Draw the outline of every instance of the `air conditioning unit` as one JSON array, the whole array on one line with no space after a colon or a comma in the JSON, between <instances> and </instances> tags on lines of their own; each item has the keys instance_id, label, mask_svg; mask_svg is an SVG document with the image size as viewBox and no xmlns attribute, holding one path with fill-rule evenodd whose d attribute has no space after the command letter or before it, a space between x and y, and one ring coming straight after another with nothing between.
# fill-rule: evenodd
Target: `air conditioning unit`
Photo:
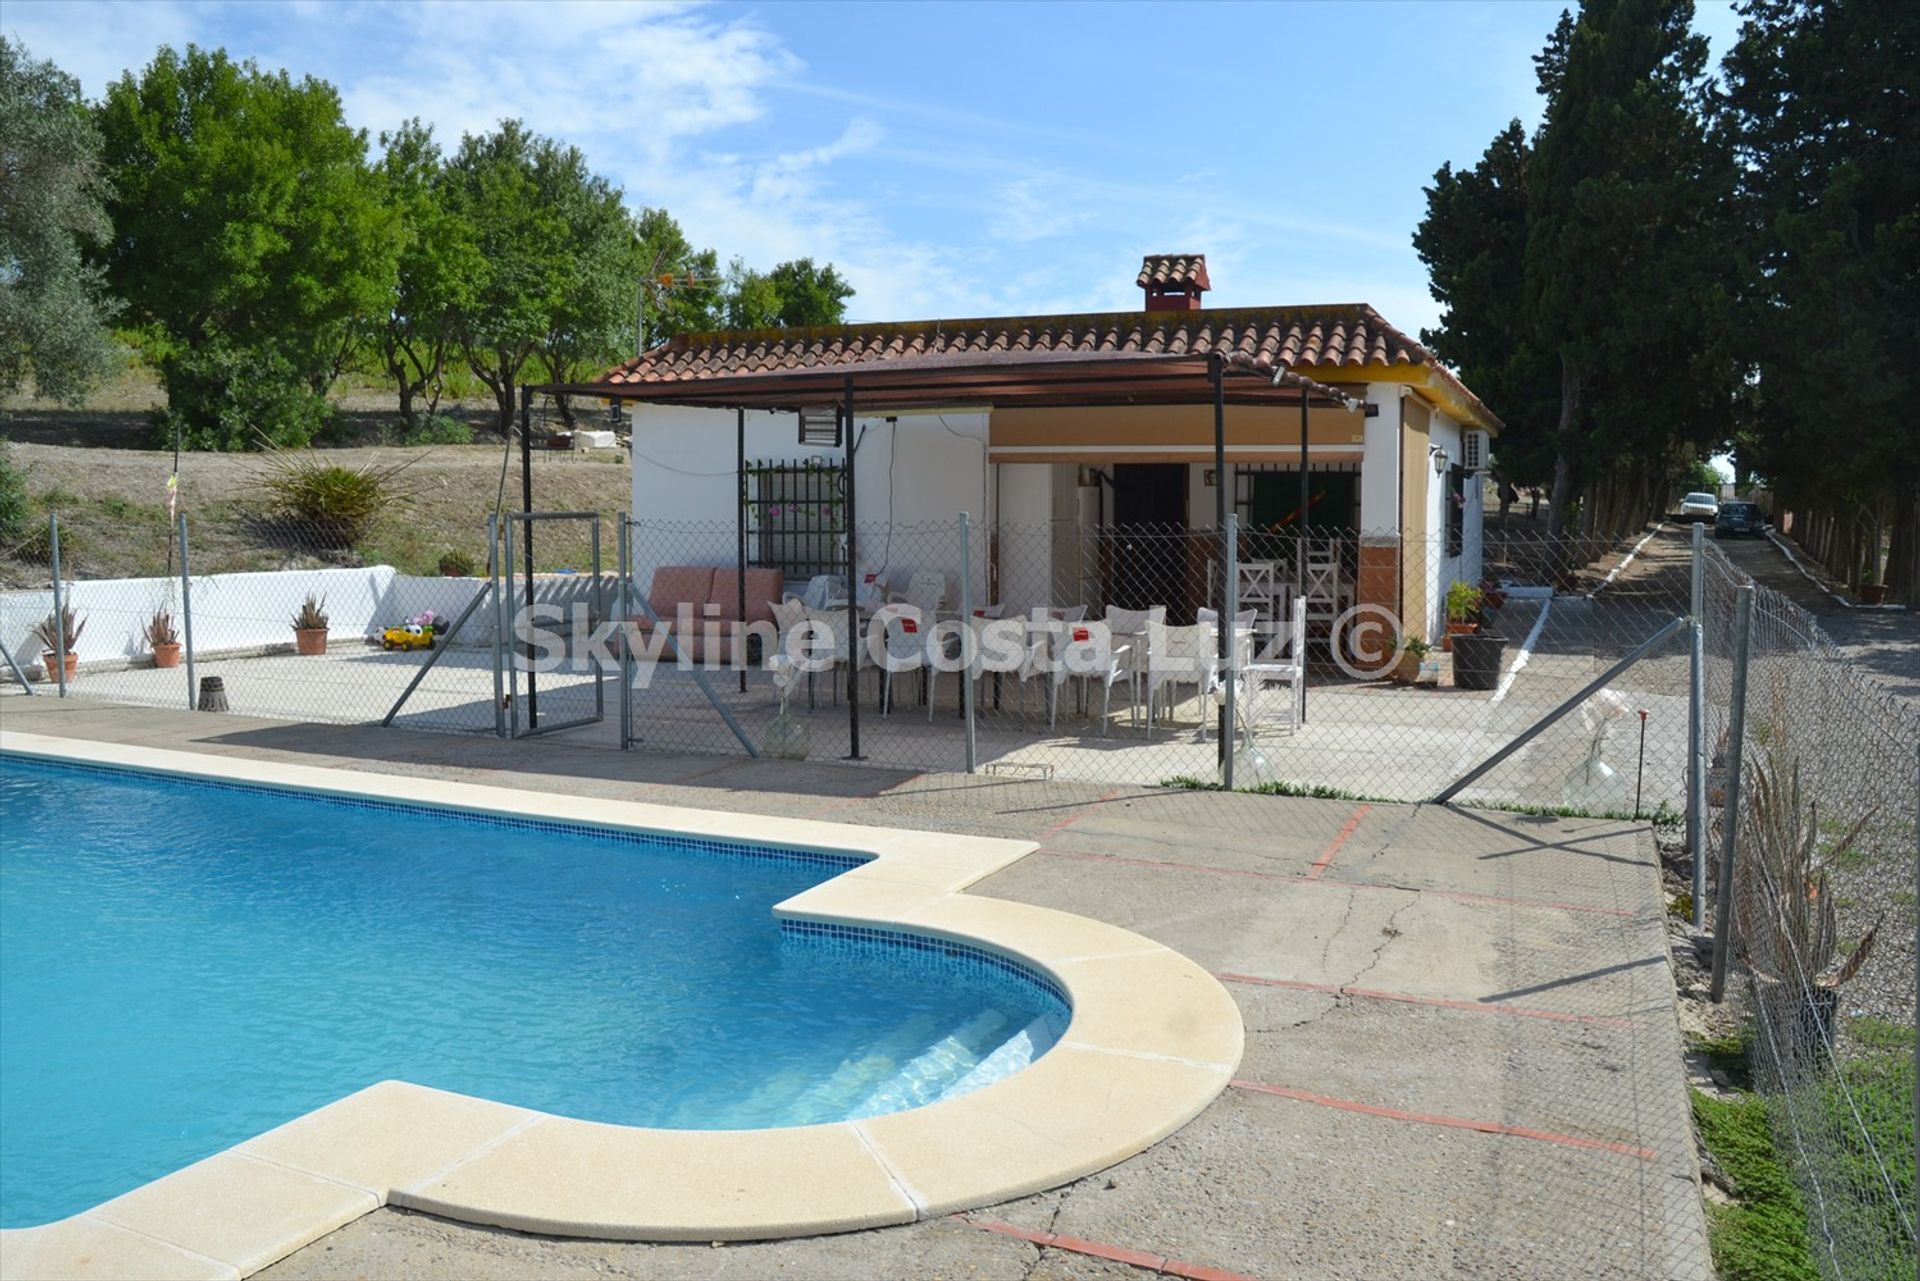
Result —
<instances>
[{"instance_id":1,"label":"air conditioning unit","mask_svg":"<svg viewBox=\"0 0 1920 1281\"><path fill-rule=\"evenodd\" d=\"M1463 434L1462 466L1470 472L1478 472L1486 470L1488 463L1488 434L1483 431L1468 431Z\"/></svg>"}]
</instances>

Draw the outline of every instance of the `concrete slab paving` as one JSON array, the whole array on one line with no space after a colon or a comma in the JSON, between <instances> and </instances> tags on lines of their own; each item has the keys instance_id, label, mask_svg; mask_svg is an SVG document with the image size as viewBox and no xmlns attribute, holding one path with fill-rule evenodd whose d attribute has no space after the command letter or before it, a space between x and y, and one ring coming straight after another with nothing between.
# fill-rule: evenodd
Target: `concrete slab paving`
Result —
<instances>
[{"instance_id":1,"label":"concrete slab paving","mask_svg":"<svg viewBox=\"0 0 1920 1281\"><path fill-rule=\"evenodd\" d=\"M1105 1281L1146 1271L1113 1255L1267 1278L1706 1277L1709 1271L1651 841L1632 824L1474 815L1423 807L1318 801L689 756L216 717L6 698L0 712L9 728L596 796L1039 840L1045 849L976 884L970 892L1074 912L1138 931L1212 969L1270 982L1227 982L1249 1030L1239 1085L1156 1147L1104 1172L977 1213L1061 1244L1039 1244L941 1219L830 1238L729 1246L619 1244L534 1238L382 1208L262 1272L283 1281L352 1277L1041 1277Z\"/></svg>"}]
</instances>

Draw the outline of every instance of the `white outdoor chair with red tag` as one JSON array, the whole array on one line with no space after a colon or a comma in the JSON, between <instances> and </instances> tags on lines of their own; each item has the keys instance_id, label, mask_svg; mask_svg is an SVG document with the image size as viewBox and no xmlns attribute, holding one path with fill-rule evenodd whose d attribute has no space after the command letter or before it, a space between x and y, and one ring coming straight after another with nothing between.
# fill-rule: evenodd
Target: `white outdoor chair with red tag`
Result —
<instances>
[{"instance_id":1,"label":"white outdoor chair with red tag","mask_svg":"<svg viewBox=\"0 0 1920 1281\"><path fill-rule=\"evenodd\" d=\"M836 609L805 608L802 624L807 626L812 644L799 657L807 661L809 711L816 707L814 681L816 671L824 661L830 676L830 686L836 702L838 698L838 669L848 663L847 618L844 606Z\"/></svg>"},{"instance_id":2,"label":"white outdoor chair with red tag","mask_svg":"<svg viewBox=\"0 0 1920 1281\"><path fill-rule=\"evenodd\" d=\"M1102 736L1110 736L1111 690L1116 683L1131 681L1131 642L1115 643L1112 628L1105 621L1080 621L1063 623L1053 657L1052 681L1055 690L1069 679L1080 681L1083 703L1090 685L1098 684L1103 690ZM1057 713L1058 696L1056 691L1051 712ZM1054 729L1054 716L1050 714L1049 730Z\"/></svg>"},{"instance_id":3,"label":"white outdoor chair with red tag","mask_svg":"<svg viewBox=\"0 0 1920 1281\"><path fill-rule=\"evenodd\" d=\"M931 618L913 605L889 604L875 613L874 618L884 625L886 662L878 669L882 685L881 710L883 716L890 712L892 704L892 685L896 675L923 670L927 660ZM929 696L929 714L932 701Z\"/></svg>"}]
</instances>

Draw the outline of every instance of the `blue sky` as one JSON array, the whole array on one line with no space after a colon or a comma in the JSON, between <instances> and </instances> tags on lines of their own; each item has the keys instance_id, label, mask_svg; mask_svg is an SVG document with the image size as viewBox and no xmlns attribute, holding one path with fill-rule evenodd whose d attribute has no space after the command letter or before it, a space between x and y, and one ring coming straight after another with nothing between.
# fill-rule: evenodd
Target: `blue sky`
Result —
<instances>
[{"instance_id":1,"label":"blue sky","mask_svg":"<svg viewBox=\"0 0 1920 1281\"><path fill-rule=\"evenodd\" d=\"M305 0L274 4L7 0L0 25L81 79L89 95L166 44L200 43L336 84L351 122L374 133L418 114L449 142L510 115L574 143L637 204L666 206L698 243L762 266L804 254L837 262L856 285L856 320L1130 308L1139 304L1133 278L1142 252L1206 252L1215 286L1211 305L1367 301L1410 332L1436 317L1408 238L1424 207L1421 189L1441 162L1471 163L1508 118L1537 119L1531 63L1561 3L1024 4L370 4ZM1725 3L1701 3L1698 24L1722 51L1738 22Z\"/></svg>"}]
</instances>

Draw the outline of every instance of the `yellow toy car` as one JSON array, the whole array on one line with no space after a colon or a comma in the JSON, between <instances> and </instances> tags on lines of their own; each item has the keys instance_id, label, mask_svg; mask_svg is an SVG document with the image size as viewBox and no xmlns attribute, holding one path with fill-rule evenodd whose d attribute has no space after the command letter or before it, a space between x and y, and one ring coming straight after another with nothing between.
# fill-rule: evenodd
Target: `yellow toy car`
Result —
<instances>
[{"instance_id":1,"label":"yellow toy car","mask_svg":"<svg viewBox=\"0 0 1920 1281\"><path fill-rule=\"evenodd\" d=\"M382 649L389 651L396 650L431 649L434 644L434 632L415 623L402 626L386 628L382 635Z\"/></svg>"}]
</instances>

